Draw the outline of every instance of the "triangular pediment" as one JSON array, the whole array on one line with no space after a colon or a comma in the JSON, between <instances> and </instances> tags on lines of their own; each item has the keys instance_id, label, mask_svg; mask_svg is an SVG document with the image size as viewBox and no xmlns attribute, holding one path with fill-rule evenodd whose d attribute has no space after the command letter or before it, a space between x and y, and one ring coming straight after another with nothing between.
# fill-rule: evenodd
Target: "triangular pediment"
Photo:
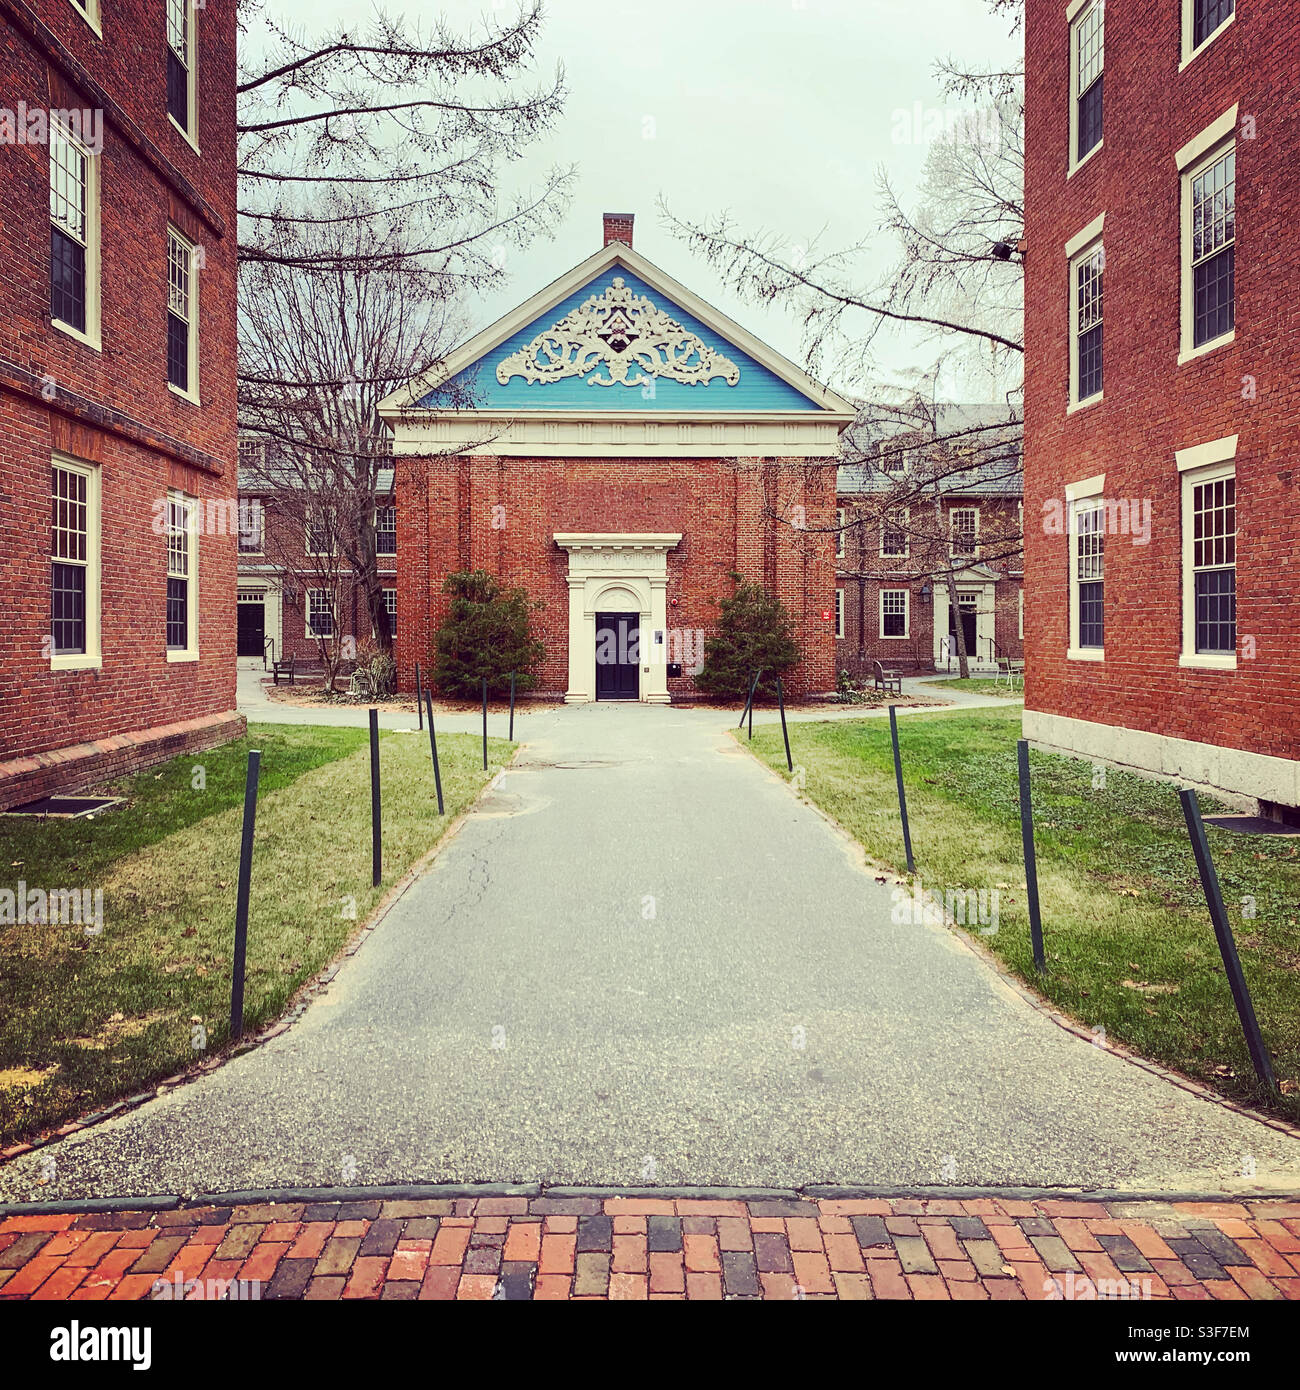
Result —
<instances>
[{"instance_id":1,"label":"triangular pediment","mask_svg":"<svg viewBox=\"0 0 1300 1390\"><path fill-rule=\"evenodd\" d=\"M737 413L794 412L823 416L852 415L852 406L666 275L627 245L614 242L452 353L440 369L392 395L380 406L386 415L451 408L441 403L470 398L472 410L516 416L521 412Z\"/></svg>"}]
</instances>

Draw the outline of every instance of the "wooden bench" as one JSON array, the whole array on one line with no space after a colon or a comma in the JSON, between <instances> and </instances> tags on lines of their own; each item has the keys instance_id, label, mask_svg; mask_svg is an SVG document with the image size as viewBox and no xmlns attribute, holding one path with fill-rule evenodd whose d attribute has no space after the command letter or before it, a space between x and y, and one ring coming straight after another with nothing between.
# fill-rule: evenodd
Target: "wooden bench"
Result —
<instances>
[{"instance_id":1,"label":"wooden bench","mask_svg":"<svg viewBox=\"0 0 1300 1390\"><path fill-rule=\"evenodd\" d=\"M879 661L874 661L874 670L875 690L890 693L902 694L901 686L902 676L900 671L893 669L885 669Z\"/></svg>"},{"instance_id":2,"label":"wooden bench","mask_svg":"<svg viewBox=\"0 0 1300 1390\"><path fill-rule=\"evenodd\" d=\"M287 684L291 686L295 685L296 665L296 657L292 653L288 658L281 660L272 660L272 667L273 683L278 687L281 675L287 676Z\"/></svg>"}]
</instances>

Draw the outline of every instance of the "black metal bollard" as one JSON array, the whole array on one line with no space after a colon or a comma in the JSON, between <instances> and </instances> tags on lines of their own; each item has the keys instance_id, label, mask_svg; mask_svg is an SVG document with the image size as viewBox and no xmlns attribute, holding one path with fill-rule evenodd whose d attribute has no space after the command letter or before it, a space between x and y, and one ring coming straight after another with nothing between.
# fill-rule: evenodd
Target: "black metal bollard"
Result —
<instances>
[{"instance_id":1,"label":"black metal bollard","mask_svg":"<svg viewBox=\"0 0 1300 1390\"><path fill-rule=\"evenodd\" d=\"M444 815L444 801L440 773L440 769L431 699L431 693L426 690L425 695L428 728L439 816Z\"/></svg>"},{"instance_id":2,"label":"black metal bollard","mask_svg":"<svg viewBox=\"0 0 1300 1390\"><path fill-rule=\"evenodd\" d=\"M250 750L248 756L238 880L234 948L233 952L230 1033L233 1041L242 1037L246 950L252 852L260 771L261 750Z\"/></svg>"},{"instance_id":3,"label":"black metal bollard","mask_svg":"<svg viewBox=\"0 0 1300 1390\"><path fill-rule=\"evenodd\" d=\"M380 787L378 709L370 708L369 715L371 793L372 825L372 886L379 886L382 876L381 796Z\"/></svg>"},{"instance_id":4,"label":"black metal bollard","mask_svg":"<svg viewBox=\"0 0 1300 1390\"><path fill-rule=\"evenodd\" d=\"M737 726L738 729L744 726L747 714L750 718L752 735L752 710L757 686L761 677L762 672L761 667L751 683L746 702Z\"/></svg>"},{"instance_id":5,"label":"black metal bollard","mask_svg":"<svg viewBox=\"0 0 1300 1390\"><path fill-rule=\"evenodd\" d=\"M794 772L784 706L782 679L778 675L777 680L777 689L783 737L787 761L788 771Z\"/></svg>"},{"instance_id":6,"label":"black metal bollard","mask_svg":"<svg viewBox=\"0 0 1300 1390\"><path fill-rule=\"evenodd\" d=\"M516 682L516 673L512 672L510 678L509 730L508 737L509 741L513 742L513 733L515 706Z\"/></svg>"},{"instance_id":7,"label":"black metal bollard","mask_svg":"<svg viewBox=\"0 0 1300 1390\"><path fill-rule=\"evenodd\" d=\"M1040 974L1046 970L1038 888L1027 740L1021 738L1018 742L1018 770L1021 825L1031 937L1035 965Z\"/></svg>"},{"instance_id":8,"label":"black metal bollard","mask_svg":"<svg viewBox=\"0 0 1300 1390\"><path fill-rule=\"evenodd\" d=\"M483 770L487 771L488 765L487 742L487 720L488 686L487 679L485 675L482 679L482 758Z\"/></svg>"},{"instance_id":9,"label":"black metal bollard","mask_svg":"<svg viewBox=\"0 0 1300 1390\"><path fill-rule=\"evenodd\" d=\"M1264 1043L1247 984L1244 978L1201 816L1196 791L1182 788L1179 793L1199 874L1230 987L1256 1075L1269 1091L1276 1091L1277 1087L1268 1051Z\"/></svg>"},{"instance_id":10,"label":"black metal bollard","mask_svg":"<svg viewBox=\"0 0 1300 1390\"><path fill-rule=\"evenodd\" d=\"M416 701L417 705L417 730L423 729L423 709L420 665L418 661L415 664Z\"/></svg>"},{"instance_id":11,"label":"black metal bollard","mask_svg":"<svg viewBox=\"0 0 1300 1390\"><path fill-rule=\"evenodd\" d=\"M909 874L914 872L914 863L901 762L901 756L897 726L895 706L890 704L889 713L895 772L903 835L907 870Z\"/></svg>"}]
</instances>

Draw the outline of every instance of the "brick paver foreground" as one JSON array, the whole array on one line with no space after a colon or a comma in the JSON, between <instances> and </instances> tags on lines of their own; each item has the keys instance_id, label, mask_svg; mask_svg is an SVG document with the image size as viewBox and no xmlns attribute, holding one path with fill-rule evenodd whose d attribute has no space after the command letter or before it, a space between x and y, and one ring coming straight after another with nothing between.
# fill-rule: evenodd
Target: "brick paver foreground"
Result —
<instances>
[{"instance_id":1,"label":"brick paver foreground","mask_svg":"<svg viewBox=\"0 0 1300 1390\"><path fill-rule=\"evenodd\" d=\"M361 1201L65 1214L14 1214L0 1221L0 1300L188 1297L451 1299L1015 1299L1118 1297L1215 1300L1300 1298L1300 1200L1102 1203L1076 1200L680 1200L631 1197L497 1197L406 1201Z\"/></svg>"}]
</instances>

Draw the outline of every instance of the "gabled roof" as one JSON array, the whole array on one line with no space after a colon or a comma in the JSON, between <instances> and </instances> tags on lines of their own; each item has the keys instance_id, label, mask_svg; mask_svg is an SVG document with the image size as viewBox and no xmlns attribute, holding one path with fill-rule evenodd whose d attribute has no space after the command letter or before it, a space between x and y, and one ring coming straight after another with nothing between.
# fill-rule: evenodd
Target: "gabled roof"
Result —
<instances>
[{"instance_id":1,"label":"gabled roof","mask_svg":"<svg viewBox=\"0 0 1300 1390\"><path fill-rule=\"evenodd\" d=\"M438 407L437 389L477 370L483 413L518 415L580 411L691 414L732 410L745 414L798 413L846 423L855 416L852 403L827 388L624 243L613 241L451 353L444 363L382 400L379 412L389 420L413 413L465 416L476 412ZM643 380L617 376L617 361L608 378L601 376L602 363L579 363L561 373L551 369L551 358L538 342L556 342L553 331L589 303L594 293L604 311L620 295L636 300L632 312L652 312L681 330L679 363L689 359L689 368L659 376L650 371L655 390L635 389ZM545 380L535 371L539 351ZM648 307L645 289L657 297Z\"/></svg>"}]
</instances>

